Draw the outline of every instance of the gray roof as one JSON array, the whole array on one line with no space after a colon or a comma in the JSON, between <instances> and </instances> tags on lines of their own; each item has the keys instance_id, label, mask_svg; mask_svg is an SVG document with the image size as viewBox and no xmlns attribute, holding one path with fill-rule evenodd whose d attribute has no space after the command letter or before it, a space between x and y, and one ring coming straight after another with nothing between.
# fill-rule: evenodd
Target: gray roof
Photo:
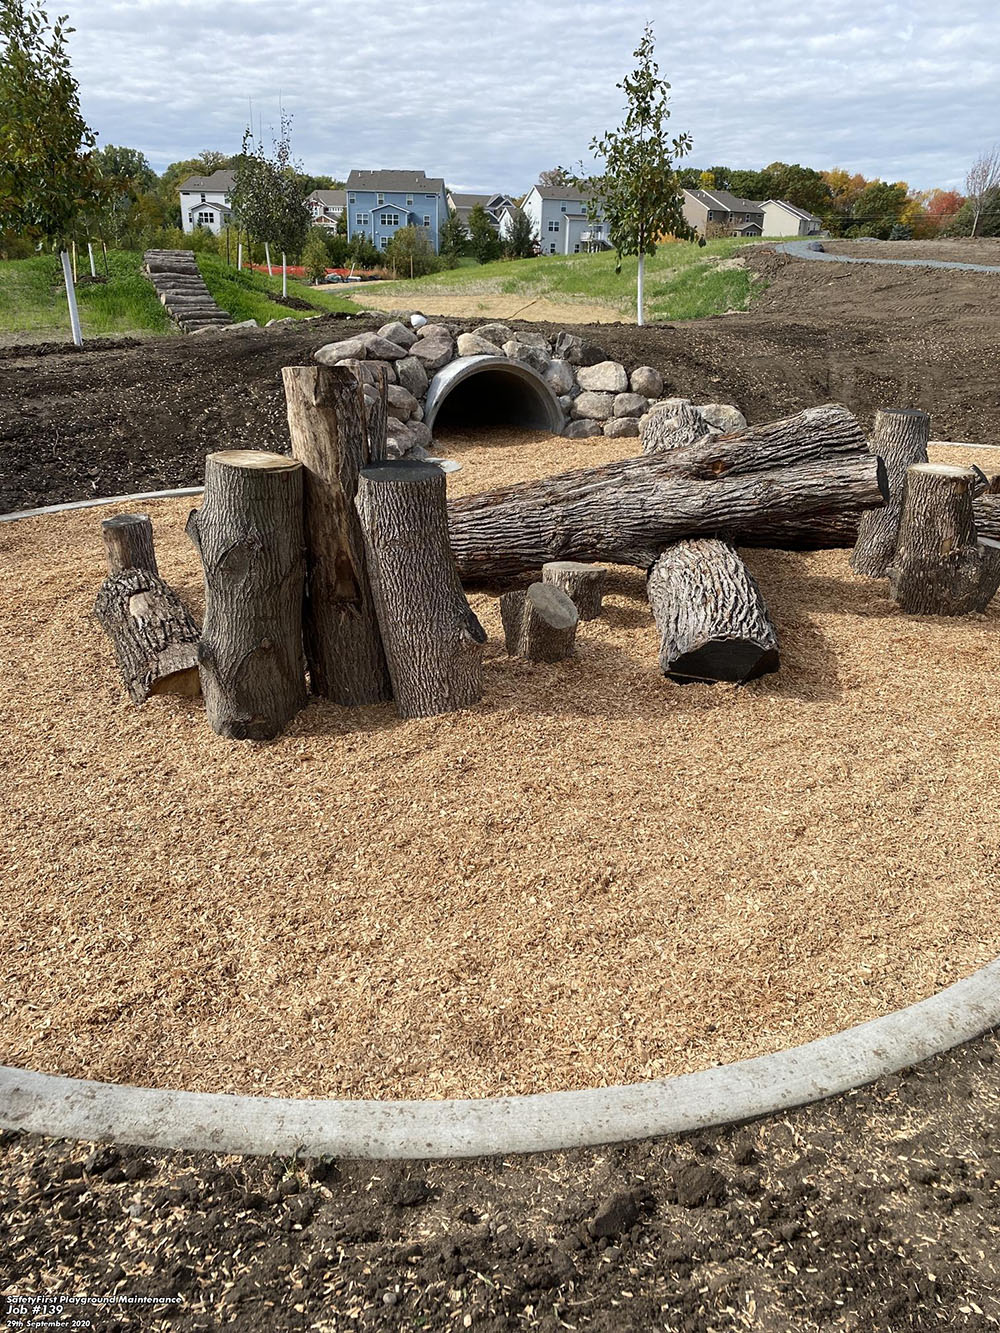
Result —
<instances>
[{"instance_id":1,"label":"gray roof","mask_svg":"<svg viewBox=\"0 0 1000 1333\"><path fill-rule=\"evenodd\" d=\"M351 170L347 183L347 190L366 190L402 192L439 193L444 191L444 178L428 178L423 171L387 170Z\"/></svg>"},{"instance_id":2,"label":"gray roof","mask_svg":"<svg viewBox=\"0 0 1000 1333\"><path fill-rule=\"evenodd\" d=\"M220 169L208 176L190 176L178 186L179 191L203 191L226 192L233 190L236 171L229 169Z\"/></svg>"},{"instance_id":3,"label":"gray roof","mask_svg":"<svg viewBox=\"0 0 1000 1333\"><path fill-rule=\"evenodd\" d=\"M725 190L714 189L712 190L685 190L685 193L691 196L708 209L725 211L730 213L739 212L745 213L749 212L762 213L762 205L758 202L737 197Z\"/></svg>"},{"instance_id":4,"label":"gray roof","mask_svg":"<svg viewBox=\"0 0 1000 1333\"><path fill-rule=\"evenodd\" d=\"M346 207L346 190L328 190L316 189L307 197L311 201L315 201L327 207Z\"/></svg>"},{"instance_id":5,"label":"gray roof","mask_svg":"<svg viewBox=\"0 0 1000 1333\"><path fill-rule=\"evenodd\" d=\"M774 204L779 205L796 216L803 220L815 222L820 222L821 220L818 216L788 202L782 200L768 199L760 205L761 209L765 208L768 204Z\"/></svg>"},{"instance_id":6,"label":"gray roof","mask_svg":"<svg viewBox=\"0 0 1000 1333\"><path fill-rule=\"evenodd\" d=\"M536 185L534 188L542 199L579 202L587 200L592 197L592 191L578 189L573 186L546 186Z\"/></svg>"}]
</instances>

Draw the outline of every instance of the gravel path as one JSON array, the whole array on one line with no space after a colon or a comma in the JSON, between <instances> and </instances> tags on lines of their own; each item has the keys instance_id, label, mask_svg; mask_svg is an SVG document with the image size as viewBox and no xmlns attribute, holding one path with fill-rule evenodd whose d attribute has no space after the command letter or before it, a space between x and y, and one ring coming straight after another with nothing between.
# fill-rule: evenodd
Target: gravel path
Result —
<instances>
[{"instance_id":1,"label":"gravel path","mask_svg":"<svg viewBox=\"0 0 1000 1333\"><path fill-rule=\"evenodd\" d=\"M831 253L810 248L816 242L801 240L782 243L774 246L775 250L795 257L813 261L901 267L933 268L991 273L1000 273L1000 266L929 259L903 259L899 258L883 259Z\"/></svg>"}]
</instances>

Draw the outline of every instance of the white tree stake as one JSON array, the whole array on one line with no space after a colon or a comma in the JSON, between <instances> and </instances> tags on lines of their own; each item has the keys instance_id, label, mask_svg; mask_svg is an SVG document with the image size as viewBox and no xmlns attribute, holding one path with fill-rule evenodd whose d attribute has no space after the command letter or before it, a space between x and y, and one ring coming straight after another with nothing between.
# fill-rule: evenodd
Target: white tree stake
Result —
<instances>
[{"instance_id":1,"label":"white tree stake","mask_svg":"<svg viewBox=\"0 0 1000 1333\"><path fill-rule=\"evenodd\" d=\"M287 269L285 252L282 252L282 293L283 297L287 298Z\"/></svg>"},{"instance_id":2,"label":"white tree stake","mask_svg":"<svg viewBox=\"0 0 1000 1333\"><path fill-rule=\"evenodd\" d=\"M242 262L243 244L240 240L238 247L237 267L238 271L242 271Z\"/></svg>"},{"instance_id":3,"label":"white tree stake","mask_svg":"<svg viewBox=\"0 0 1000 1333\"><path fill-rule=\"evenodd\" d=\"M265 254L266 264L269 276L273 276L272 267L269 249L269 243L265 242Z\"/></svg>"},{"instance_id":4,"label":"white tree stake","mask_svg":"<svg viewBox=\"0 0 1000 1333\"><path fill-rule=\"evenodd\" d=\"M640 252L638 258L637 285L637 326L643 326L644 322L643 313L644 287L644 253Z\"/></svg>"},{"instance_id":5,"label":"white tree stake","mask_svg":"<svg viewBox=\"0 0 1000 1333\"><path fill-rule=\"evenodd\" d=\"M60 255L65 283L73 340L76 346L82 346L83 342L76 299L70 256L66 250L62 250Z\"/></svg>"},{"instance_id":6,"label":"white tree stake","mask_svg":"<svg viewBox=\"0 0 1000 1333\"><path fill-rule=\"evenodd\" d=\"M88 240L88 251L91 275L92 279L96 277L95 263L92 243Z\"/></svg>"}]
</instances>

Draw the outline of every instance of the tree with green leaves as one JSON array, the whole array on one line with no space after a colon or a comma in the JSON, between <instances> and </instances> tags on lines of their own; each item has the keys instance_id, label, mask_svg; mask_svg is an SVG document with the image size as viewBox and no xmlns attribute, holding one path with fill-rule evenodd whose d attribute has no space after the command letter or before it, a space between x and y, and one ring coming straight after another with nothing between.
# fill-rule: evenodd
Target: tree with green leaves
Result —
<instances>
[{"instance_id":1,"label":"tree with green leaves","mask_svg":"<svg viewBox=\"0 0 1000 1333\"><path fill-rule=\"evenodd\" d=\"M476 204L470 212L468 225L469 237L469 246L473 255L480 264L491 262L500 258L502 251L501 243L496 229L481 204Z\"/></svg>"},{"instance_id":2,"label":"tree with green leaves","mask_svg":"<svg viewBox=\"0 0 1000 1333\"><path fill-rule=\"evenodd\" d=\"M511 259L530 258L538 252L539 238L535 233L530 219L520 207L513 210L507 235L502 239L504 256Z\"/></svg>"},{"instance_id":3,"label":"tree with green leaves","mask_svg":"<svg viewBox=\"0 0 1000 1333\"><path fill-rule=\"evenodd\" d=\"M616 86L626 94L626 114L621 126L591 141L590 148L595 158L605 163L603 173L575 178L575 185L587 195L587 213L593 223L605 218L617 258L616 272L621 272L623 255L638 255L637 296L637 324L643 325L644 257L654 254L658 240L667 235L690 238L693 233L682 212L683 197L674 162L691 150L691 136L684 133L669 139L667 133L669 83L659 78L658 66L655 62L653 26L647 22L642 39L634 53L638 66Z\"/></svg>"},{"instance_id":4,"label":"tree with green leaves","mask_svg":"<svg viewBox=\"0 0 1000 1333\"><path fill-rule=\"evenodd\" d=\"M313 282L319 282L325 276L329 261L328 251L325 238L322 234L326 229L321 227L313 227L306 242L302 255L302 263L308 278Z\"/></svg>"},{"instance_id":5,"label":"tree with green leaves","mask_svg":"<svg viewBox=\"0 0 1000 1333\"><path fill-rule=\"evenodd\" d=\"M255 142L250 127L245 130L240 154L237 158L231 199L233 210L250 237L276 248L282 255L282 294L287 297L287 256L297 257L303 248L312 220L304 196L301 177L291 157L290 135L291 119L282 111L279 136L274 142L273 156L268 157L261 141Z\"/></svg>"},{"instance_id":6,"label":"tree with green leaves","mask_svg":"<svg viewBox=\"0 0 1000 1333\"><path fill-rule=\"evenodd\" d=\"M452 209L441 227L439 238L439 253L449 268L455 267L459 259L468 254L469 236L467 228L457 212Z\"/></svg>"},{"instance_id":7,"label":"tree with green leaves","mask_svg":"<svg viewBox=\"0 0 1000 1333\"><path fill-rule=\"evenodd\" d=\"M398 228L390 239L385 252L386 260L398 276L404 278L418 277L436 271L438 263L426 229L412 226Z\"/></svg>"},{"instance_id":8,"label":"tree with green leaves","mask_svg":"<svg viewBox=\"0 0 1000 1333\"><path fill-rule=\"evenodd\" d=\"M95 220L102 238L121 246L134 230L141 227L141 217L150 215L151 209L140 210L138 206L141 199L154 191L159 181L143 152L123 146L108 145L93 153L93 164L104 186L104 200Z\"/></svg>"}]
</instances>

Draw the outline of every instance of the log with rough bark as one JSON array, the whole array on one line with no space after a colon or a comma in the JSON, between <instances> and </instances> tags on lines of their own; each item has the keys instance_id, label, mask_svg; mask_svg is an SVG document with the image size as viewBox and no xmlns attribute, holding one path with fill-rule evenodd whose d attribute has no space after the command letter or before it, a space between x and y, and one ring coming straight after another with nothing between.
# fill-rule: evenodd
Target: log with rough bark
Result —
<instances>
[{"instance_id":1,"label":"log with rough bark","mask_svg":"<svg viewBox=\"0 0 1000 1333\"><path fill-rule=\"evenodd\" d=\"M306 702L305 671L302 648L302 608L304 577L303 467L299 461L272 453L234 450L207 455L203 505L189 516L187 531L201 556L205 583L205 616L199 651L201 681L209 722L218 734L235 739L268 740L279 734Z\"/></svg>"},{"instance_id":2,"label":"log with rough bark","mask_svg":"<svg viewBox=\"0 0 1000 1333\"><path fill-rule=\"evenodd\" d=\"M907 613L958 615L984 611L1000 585L1000 544L989 539L977 538L972 493L977 478L973 469L926 462L909 467L897 548L888 573L891 595Z\"/></svg>"},{"instance_id":3,"label":"log with rough bark","mask_svg":"<svg viewBox=\"0 0 1000 1333\"><path fill-rule=\"evenodd\" d=\"M397 709L402 717L432 716L471 705L482 695L482 645L487 639L463 592L448 543L445 475L436 465L398 459L361 470L356 504L364 537L369 574Z\"/></svg>"},{"instance_id":4,"label":"log with rough bark","mask_svg":"<svg viewBox=\"0 0 1000 1333\"><path fill-rule=\"evenodd\" d=\"M373 381L369 382L368 388L374 389L374 393L362 397L362 405L365 417L368 449L364 465L373 465L385 459L387 455L388 401L388 376L384 365L372 367L375 372Z\"/></svg>"},{"instance_id":5,"label":"log with rough bark","mask_svg":"<svg viewBox=\"0 0 1000 1333\"><path fill-rule=\"evenodd\" d=\"M643 454L669 451L692 444L711 436L712 432L708 423L697 408L689 404L680 403L670 409L654 410L641 428Z\"/></svg>"},{"instance_id":6,"label":"log with rough bark","mask_svg":"<svg viewBox=\"0 0 1000 1333\"><path fill-rule=\"evenodd\" d=\"M851 563L857 573L877 578L884 577L895 552L902 510L907 470L912 463L927 462L927 445L930 433L930 416L919 409L884 409L877 411L871 441L871 451L882 458L886 465L889 492L887 502L882 508L865 513L861 518Z\"/></svg>"},{"instance_id":7,"label":"log with rough bark","mask_svg":"<svg viewBox=\"0 0 1000 1333\"><path fill-rule=\"evenodd\" d=\"M366 419L360 383L347 367L285 366L283 376L293 456L303 462L307 576L304 615L305 646L313 692L343 705L366 705L391 698L391 688L367 570L360 523L354 506L359 470L370 462L372 443L379 450L377 411Z\"/></svg>"},{"instance_id":8,"label":"log with rough bark","mask_svg":"<svg viewBox=\"0 0 1000 1333\"><path fill-rule=\"evenodd\" d=\"M197 625L177 594L149 569L131 566L112 573L101 586L95 604L96 616L113 644L118 668L129 696L136 703L143 703L150 695L170 693L194 698L200 690L197 660L199 633Z\"/></svg>"},{"instance_id":9,"label":"log with rough bark","mask_svg":"<svg viewBox=\"0 0 1000 1333\"><path fill-rule=\"evenodd\" d=\"M122 514L103 520L101 526L108 572L113 575L125 569L144 569L154 574L158 573L151 520L145 514Z\"/></svg>"},{"instance_id":10,"label":"log with rough bark","mask_svg":"<svg viewBox=\"0 0 1000 1333\"><path fill-rule=\"evenodd\" d=\"M542 582L556 586L566 593L577 609L580 620L591 620L600 616L607 570L600 566L570 561L547 562L542 568Z\"/></svg>"},{"instance_id":11,"label":"log with rough bark","mask_svg":"<svg viewBox=\"0 0 1000 1333\"><path fill-rule=\"evenodd\" d=\"M500 597L501 618L504 630L506 651L512 656L520 656L532 661L555 662L572 656L579 617L578 609L565 591L551 583L535 582L527 588L508 591Z\"/></svg>"},{"instance_id":12,"label":"log with rough bark","mask_svg":"<svg viewBox=\"0 0 1000 1333\"><path fill-rule=\"evenodd\" d=\"M843 542L846 514L855 525L860 511L881 505L885 498L885 466L870 451L858 423L846 408L829 404L777 422L662 453L655 453L457 499L449 507L449 535L462 578L506 579L557 559L628 564L648 569L664 547L686 536L723 535L743 545L813 549Z\"/></svg>"},{"instance_id":13,"label":"log with rough bark","mask_svg":"<svg viewBox=\"0 0 1000 1333\"><path fill-rule=\"evenodd\" d=\"M660 636L659 664L664 675L680 683L745 682L779 669L779 658L776 634L758 585L731 545L716 538L682 540L663 550L647 576L647 594Z\"/></svg>"}]
</instances>

